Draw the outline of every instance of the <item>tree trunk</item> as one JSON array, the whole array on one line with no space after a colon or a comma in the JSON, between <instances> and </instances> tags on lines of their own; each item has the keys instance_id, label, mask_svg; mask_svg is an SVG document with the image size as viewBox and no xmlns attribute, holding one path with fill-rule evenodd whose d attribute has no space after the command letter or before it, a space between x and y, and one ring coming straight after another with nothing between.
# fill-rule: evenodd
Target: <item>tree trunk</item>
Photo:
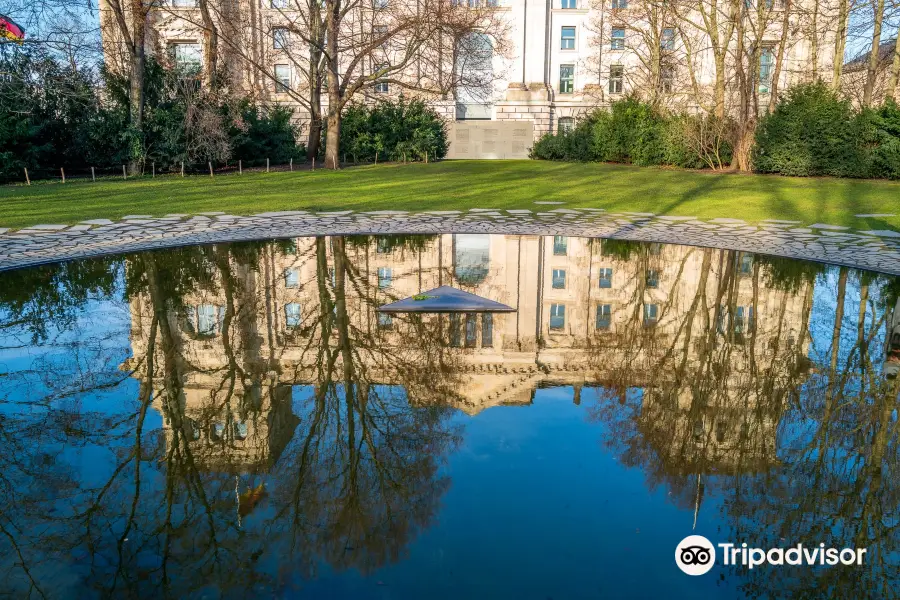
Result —
<instances>
[{"instance_id":1,"label":"tree trunk","mask_svg":"<svg viewBox=\"0 0 900 600\"><path fill-rule=\"evenodd\" d=\"M849 0L841 0L839 8L838 25L833 58L833 77L832 86L834 90L839 90L841 86L841 79L843 63L843 59L846 45L849 10Z\"/></svg>"},{"instance_id":2,"label":"tree trunk","mask_svg":"<svg viewBox=\"0 0 900 600\"><path fill-rule=\"evenodd\" d=\"M772 80L770 86L770 96L767 109L769 113L773 112L777 103L777 98L779 90L779 82L782 70L787 39L788 33L790 26L790 13L792 5L791 0L785 0L784 4L783 15L774 71L772 75Z\"/></svg>"},{"instance_id":3,"label":"tree trunk","mask_svg":"<svg viewBox=\"0 0 900 600\"><path fill-rule=\"evenodd\" d=\"M716 53L715 60L714 115L719 119L724 119L725 113L725 89L726 85L725 78L725 58L724 53Z\"/></svg>"},{"instance_id":4,"label":"tree trunk","mask_svg":"<svg viewBox=\"0 0 900 600\"><path fill-rule=\"evenodd\" d=\"M217 69L218 51L218 33L209 11L208 0L199 0L199 6L203 22L204 30L204 40L205 44L204 53L204 78L209 86L214 87Z\"/></svg>"},{"instance_id":5,"label":"tree trunk","mask_svg":"<svg viewBox=\"0 0 900 600\"><path fill-rule=\"evenodd\" d=\"M328 114L326 139L325 164L325 168L339 169L339 152L340 134L341 118L340 111L336 106L336 102L330 104Z\"/></svg>"},{"instance_id":6,"label":"tree trunk","mask_svg":"<svg viewBox=\"0 0 900 600\"><path fill-rule=\"evenodd\" d=\"M898 100L896 93L898 78L900 78L900 27L898 27L891 71L888 83L885 92L885 98L893 98L894 100Z\"/></svg>"},{"instance_id":7,"label":"tree trunk","mask_svg":"<svg viewBox=\"0 0 900 600\"><path fill-rule=\"evenodd\" d=\"M812 80L815 81L819 79L818 68L819 45L818 36L818 21L819 1L815 0L812 7L810 30L810 56ZM789 7L786 2L785 11L787 11Z\"/></svg>"},{"instance_id":8,"label":"tree trunk","mask_svg":"<svg viewBox=\"0 0 900 600\"><path fill-rule=\"evenodd\" d=\"M875 9L874 22L872 38L872 43L864 89L863 106L867 107L871 105L872 99L880 56L880 41L885 5L885 0L878 0Z\"/></svg>"}]
</instances>

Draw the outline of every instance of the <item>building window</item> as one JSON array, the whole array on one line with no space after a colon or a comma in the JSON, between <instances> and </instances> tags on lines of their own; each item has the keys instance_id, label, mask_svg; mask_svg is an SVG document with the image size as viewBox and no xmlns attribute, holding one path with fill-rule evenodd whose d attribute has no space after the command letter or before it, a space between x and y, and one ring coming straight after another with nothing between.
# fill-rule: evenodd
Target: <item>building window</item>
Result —
<instances>
[{"instance_id":1,"label":"building window","mask_svg":"<svg viewBox=\"0 0 900 600\"><path fill-rule=\"evenodd\" d=\"M608 289L612 287L612 283L613 271L611 268L600 268L599 271L599 288L604 289Z\"/></svg>"},{"instance_id":2,"label":"building window","mask_svg":"<svg viewBox=\"0 0 900 600\"><path fill-rule=\"evenodd\" d=\"M202 62L202 48L200 43L176 43L171 45L170 50L172 60L176 69L182 72L191 73L196 73L200 71Z\"/></svg>"},{"instance_id":3,"label":"building window","mask_svg":"<svg viewBox=\"0 0 900 600\"><path fill-rule=\"evenodd\" d=\"M493 315L489 313L484 313L482 317L482 347L487 348L493 346Z\"/></svg>"},{"instance_id":4,"label":"building window","mask_svg":"<svg viewBox=\"0 0 900 600\"><path fill-rule=\"evenodd\" d=\"M248 435L248 426L246 422L236 422L233 424L234 436L235 440L242 441L246 439Z\"/></svg>"},{"instance_id":5,"label":"building window","mask_svg":"<svg viewBox=\"0 0 900 600\"><path fill-rule=\"evenodd\" d=\"M625 29L618 27L613 27L611 35L611 50L623 50L625 47Z\"/></svg>"},{"instance_id":6,"label":"building window","mask_svg":"<svg viewBox=\"0 0 900 600\"><path fill-rule=\"evenodd\" d=\"M272 29L273 50L284 50L288 48L289 44L289 33L287 29L283 27L277 27Z\"/></svg>"},{"instance_id":7,"label":"building window","mask_svg":"<svg viewBox=\"0 0 900 600\"><path fill-rule=\"evenodd\" d=\"M661 66L660 77L660 90L664 93L672 93L674 85L674 71L673 67L667 65Z\"/></svg>"},{"instance_id":8,"label":"building window","mask_svg":"<svg viewBox=\"0 0 900 600\"><path fill-rule=\"evenodd\" d=\"M611 7L613 10L626 9L628 8L628 0L611 0Z\"/></svg>"},{"instance_id":9,"label":"building window","mask_svg":"<svg viewBox=\"0 0 900 600\"><path fill-rule=\"evenodd\" d=\"M465 317L465 345L468 349L476 346L477 338L477 315L474 313L467 313Z\"/></svg>"},{"instance_id":10,"label":"building window","mask_svg":"<svg viewBox=\"0 0 900 600\"><path fill-rule=\"evenodd\" d=\"M561 49L575 49L576 29L575 27L562 26L561 31Z\"/></svg>"},{"instance_id":11,"label":"building window","mask_svg":"<svg viewBox=\"0 0 900 600\"><path fill-rule=\"evenodd\" d=\"M393 245L389 237L377 237L376 240L376 254L385 254L393 252Z\"/></svg>"},{"instance_id":12,"label":"building window","mask_svg":"<svg viewBox=\"0 0 900 600\"><path fill-rule=\"evenodd\" d=\"M211 439L215 441L220 441L224 438L225 428L224 423L216 423L211 426L210 435Z\"/></svg>"},{"instance_id":13,"label":"building window","mask_svg":"<svg viewBox=\"0 0 900 600\"><path fill-rule=\"evenodd\" d=\"M561 304L551 304L550 319L549 326L551 330L563 330L565 326L565 305Z\"/></svg>"},{"instance_id":14,"label":"building window","mask_svg":"<svg viewBox=\"0 0 900 600\"><path fill-rule=\"evenodd\" d=\"M575 121L574 117L561 117L558 122L558 133L569 133L574 129Z\"/></svg>"},{"instance_id":15,"label":"building window","mask_svg":"<svg viewBox=\"0 0 900 600\"><path fill-rule=\"evenodd\" d=\"M577 0L561 0L561 8L564 9L576 9L577 7Z\"/></svg>"},{"instance_id":16,"label":"building window","mask_svg":"<svg viewBox=\"0 0 900 600\"><path fill-rule=\"evenodd\" d=\"M755 324L754 321L754 316L753 307L748 307L738 306L735 311L734 324L734 332L740 335L752 331Z\"/></svg>"},{"instance_id":17,"label":"building window","mask_svg":"<svg viewBox=\"0 0 900 600\"><path fill-rule=\"evenodd\" d=\"M388 313L380 312L377 315L377 325L379 329L391 329L393 325L392 315Z\"/></svg>"},{"instance_id":18,"label":"building window","mask_svg":"<svg viewBox=\"0 0 900 600\"><path fill-rule=\"evenodd\" d=\"M654 304L643 304L643 323L645 327L648 327L656 325L658 321L658 305Z\"/></svg>"},{"instance_id":19,"label":"building window","mask_svg":"<svg viewBox=\"0 0 900 600\"><path fill-rule=\"evenodd\" d=\"M741 253L739 257L739 273L743 276L751 275L753 269L754 259L753 254Z\"/></svg>"},{"instance_id":20,"label":"building window","mask_svg":"<svg viewBox=\"0 0 900 600\"><path fill-rule=\"evenodd\" d=\"M290 288L297 288L299 284L299 269L287 269L284 274L285 280L285 287Z\"/></svg>"},{"instance_id":21,"label":"building window","mask_svg":"<svg viewBox=\"0 0 900 600\"><path fill-rule=\"evenodd\" d=\"M284 308L285 316L285 323L287 328L295 328L301 325L301 308L299 303L287 303Z\"/></svg>"},{"instance_id":22,"label":"building window","mask_svg":"<svg viewBox=\"0 0 900 600\"><path fill-rule=\"evenodd\" d=\"M651 269L646 270L646 287L652 289L658 288L659 282L659 275L657 270Z\"/></svg>"},{"instance_id":23,"label":"building window","mask_svg":"<svg viewBox=\"0 0 900 600\"><path fill-rule=\"evenodd\" d=\"M390 287L392 283L392 269L388 267L379 267L377 270L378 283L378 287L382 289Z\"/></svg>"},{"instance_id":24,"label":"building window","mask_svg":"<svg viewBox=\"0 0 900 600\"><path fill-rule=\"evenodd\" d=\"M675 32L674 28L664 28L661 34L660 45L662 50L667 51L674 50L675 40Z\"/></svg>"},{"instance_id":25,"label":"building window","mask_svg":"<svg viewBox=\"0 0 900 600\"><path fill-rule=\"evenodd\" d=\"M609 86L609 94L621 94L623 91L624 67L623 65L610 65Z\"/></svg>"},{"instance_id":26,"label":"building window","mask_svg":"<svg viewBox=\"0 0 900 600\"><path fill-rule=\"evenodd\" d=\"M374 8L379 10L386 9L388 6L388 1L390 0L374 0Z\"/></svg>"},{"instance_id":27,"label":"building window","mask_svg":"<svg viewBox=\"0 0 900 600\"><path fill-rule=\"evenodd\" d=\"M198 4L197 0L172 0L170 5L174 8L197 8Z\"/></svg>"},{"instance_id":28,"label":"building window","mask_svg":"<svg viewBox=\"0 0 900 600\"><path fill-rule=\"evenodd\" d=\"M573 93L574 87L574 72L575 68L574 65L569 64L565 65L560 65L559 92L563 94L569 94Z\"/></svg>"},{"instance_id":29,"label":"building window","mask_svg":"<svg viewBox=\"0 0 900 600\"><path fill-rule=\"evenodd\" d=\"M389 85L387 81L376 81L374 88L375 93L388 93L389 89ZM387 65L379 65L374 68L376 73L382 70L387 68Z\"/></svg>"},{"instance_id":30,"label":"building window","mask_svg":"<svg viewBox=\"0 0 900 600\"><path fill-rule=\"evenodd\" d=\"M288 8L289 0L271 0L270 5L272 9L278 9L283 10Z\"/></svg>"},{"instance_id":31,"label":"building window","mask_svg":"<svg viewBox=\"0 0 900 600\"><path fill-rule=\"evenodd\" d=\"M552 289L566 289L566 271L563 269L552 269Z\"/></svg>"},{"instance_id":32,"label":"building window","mask_svg":"<svg viewBox=\"0 0 900 600\"><path fill-rule=\"evenodd\" d=\"M596 329L602 331L608 331L611 327L611 305L609 304L597 305L596 322Z\"/></svg>"},{"instance_id":33,"label":"building window","mask_svg":"<svg viewBox=\"0 0 900 600\"><path fill-rule=\"evenodd\" d=\"M558 236L554 236L553 247L553 256L567 256L567 242L568 238L565 236L560 236L556 235Z\"/></svg>"},{"instance_id":34,"label":"building window","mask_svg":"<svg viewBox=\"0 0 900 600\"><path fill-rule=\"evenodd\" d=\"M774 63L774 53L772 47L763 47L760 52L759 73L759 93L764 94L769 94L772 82L772 75Z\"/></svg>"},{"instance_id":35,"label":"building window","mask_svg":"<svg viewBox=\"0 0 900 600\"><path fill-rule=\"evenodd\" d=\"M274 69L275 81L275 93L284 93L288 91L290 87L290 65L275 65Z\"/></svg>"}]
</instances>

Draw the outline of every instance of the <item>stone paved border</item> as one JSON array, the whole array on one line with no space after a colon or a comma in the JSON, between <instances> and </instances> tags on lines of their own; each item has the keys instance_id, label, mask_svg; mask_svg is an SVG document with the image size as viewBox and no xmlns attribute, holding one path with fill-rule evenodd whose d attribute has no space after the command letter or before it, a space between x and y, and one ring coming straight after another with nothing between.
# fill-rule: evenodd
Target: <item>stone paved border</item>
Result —
<instances>
[{"instance_id":1,"label":"stone paved border","mask_svg":"<svg viewBox=\"0 0 900 600\"><path fill-rule=\"evenodd\" d=\"M334 212L287 211L262 213L251 216L237 216L220 213L205 213L194 216L178 214L164 216L130 215L118 221L94 219L73 226L39 225L15 231L0 231L0 271L88 257L197 244L308 236L312 235L477 233L562 235L660 242L729 249L801 259L806 259L900 275L900 233L890 230L856 231L820 223L807 226L795 221L769 220L755 225L736 219L721 218L703 221L691 217L659 216L648 213L608 213L601 209L577 209L558 208L546 211L475 209L468 211L438 211L411 213L406 211Z\"/></svg>"}]
</instances>

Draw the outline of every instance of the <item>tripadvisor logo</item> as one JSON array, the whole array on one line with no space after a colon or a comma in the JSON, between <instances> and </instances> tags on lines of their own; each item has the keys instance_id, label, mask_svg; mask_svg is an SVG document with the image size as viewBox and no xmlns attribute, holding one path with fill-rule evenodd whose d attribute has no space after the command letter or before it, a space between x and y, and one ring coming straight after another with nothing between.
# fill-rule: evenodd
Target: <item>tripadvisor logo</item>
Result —
<instances>
[{"instance_id":1,"label":"tripadvisor logo","mask_svg":"<svg viewBox=\"0 0 900 600\"><path fill-rule=\"evenodd\" d=\"M716 545L722 550L722 565L741 565L751 569L763 565L815 565L834 566L839 564L846 565L862 565L867 549L838 548L826 548L823 542L817 546L806 547L801 543L789 548L773 548L766 550L759 548L748 547L748 543L743 543L739 546L732 543L721 543ZM714 545L707 538L697 535L691 535L682 540L676 548L675 556L678 567L686 574L695 576L707 573L715 565L716 553Z\"/></svg>"}]
</instances>

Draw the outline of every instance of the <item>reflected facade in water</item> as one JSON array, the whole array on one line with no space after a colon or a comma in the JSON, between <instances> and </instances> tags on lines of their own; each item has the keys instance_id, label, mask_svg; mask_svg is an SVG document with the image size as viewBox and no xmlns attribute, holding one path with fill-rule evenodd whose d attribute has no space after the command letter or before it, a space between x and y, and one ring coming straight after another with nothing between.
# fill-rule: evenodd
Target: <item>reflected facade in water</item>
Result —
<instances>
[{"instance_id":1,"label":"reflected facade in water","mask_svg":"<svg viewBox=\"0 0 900 600\"><path fill-rule=\"evenodd\" d=\"M236 596L263 593L286 597L581 597L704 593L713 596L888 597L900 582L897 524L897 382L883 373L900 284L894 278L730 251L582 238L445 234L432 236L333 237L189 248L0 274L0 433L8 450L0 458L5 505L0 511L2 589L17 596ZM871 561L859 568L743 570L719 565L704 578L685 578L671 560L674 544L690 533L766 548L799 543L866 547ZM411 315L378 313L378 306L447 284L517 308L505 314Z\"/></svg>"}]
</instances>

